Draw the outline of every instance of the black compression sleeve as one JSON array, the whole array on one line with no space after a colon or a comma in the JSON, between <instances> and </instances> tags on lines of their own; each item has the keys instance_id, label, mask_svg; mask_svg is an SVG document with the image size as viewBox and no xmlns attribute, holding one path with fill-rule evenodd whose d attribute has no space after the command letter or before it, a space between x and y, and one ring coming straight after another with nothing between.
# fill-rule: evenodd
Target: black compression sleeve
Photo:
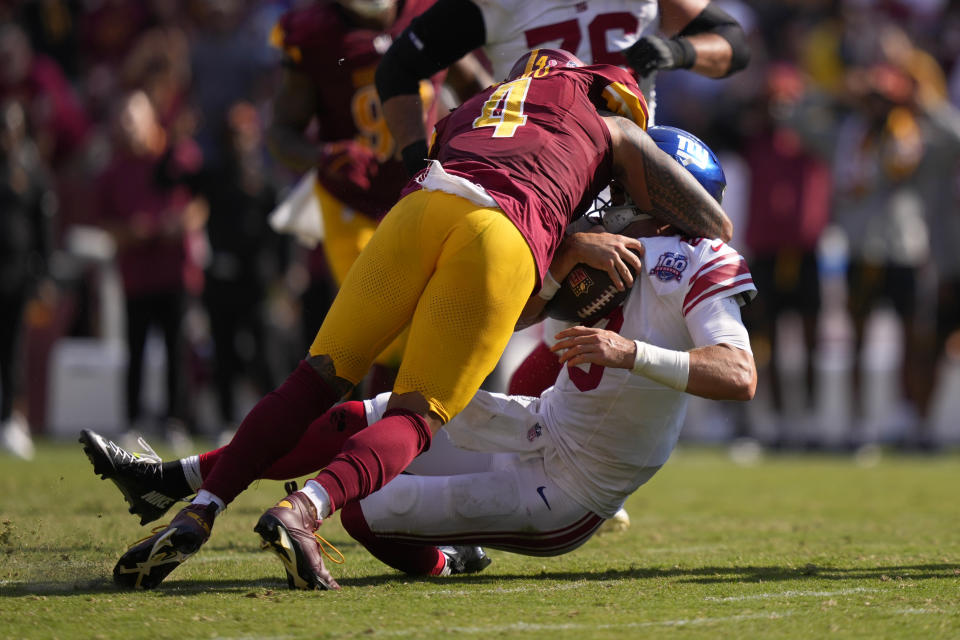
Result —
<instances>
[{"instance_id":1,"label":"black compression sleeve","mask_svg":"<svg viewBox=\"0 0 960 640\"><path fill-rule=\"evenodd\" d=\"M750 50L743 30L739 23L731 16L713 3L709 3L677 36L683 37L706 33L713 33L722 37L730 44L732 51L730 66L725 75L729 75L745 68L750 59Z\"/></svg>"},{"instance_id":2,"label":"black compression sleeve","mask_svg":"<svg viewBox=\"0 0 960 640\"><path fill-rule=\"evenodd\" d=\"M375 81L381 102L398 95L416 94L419 89L419 81L433 75L485 43L486 36L482 13L477 5L469 0L440 0L412 22L394 42L381 61L376 71Z\"/></svg>"}]
</instances>

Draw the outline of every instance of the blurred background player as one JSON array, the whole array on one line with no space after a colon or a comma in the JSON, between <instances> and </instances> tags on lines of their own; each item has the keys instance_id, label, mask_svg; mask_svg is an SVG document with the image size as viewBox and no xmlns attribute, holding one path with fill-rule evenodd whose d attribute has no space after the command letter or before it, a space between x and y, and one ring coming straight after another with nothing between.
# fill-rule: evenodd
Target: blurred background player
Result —
<instances>
[{"instance_id":1,"label":"blurred background player","mask_svg":"<svg viewBox=\"0 0 960 640\"><path fill-rule=\"evenodd\" d=\"M668 155L660 151L635 121L645 122L645 103L630 75L608 64L583 68L567 51L535 50L518 59L508 83L494 86L471 98L438 124L431 175L416 183L386 217L350 271L306 358L283 384L253 407L191 504L164 529L128 550L118 562L115 575L123 586L154 586L207 540L215 516L269 466L293 447L312 421L358 384L381 349L410 322L410 336L389 406L382 419L347 440L341 453L309 484L315 520L283 524L310 539L320 520L351 500L370 494L403 470L418 453L428 448L432 434L463 408L496 363L530 294L534 292L569 222L582 215L599 190L615 176L640 206L691 234L730 237L733 227L715 200ZM637 257L624 246L607 269L617 283L629 262L639 269ZM270 513L259 522L264 536L281 535ZM313 587L334 589L336 584L317 572ZM602 116L597 109L616 110L631 116ZM496 110L505 99L508 109Z\"/></svg>"},{"instance_id":2,"label":"blurred background player","mask_svg":"<svg viewBox=\"0 0 960 640\"><path fill-rule=\"evenodd\" d=\"M738 23L719 7L703 0L603 0L592 2L534 2L514 0L475 3L470 0L439 0L431 9L415 20L388 51L377 71L377 88L388 124L411 175L426 165L426 132L418 115L422 109L416 83L444 68L474 49L481 48L491 63L495 80L503 79L516 59L525 51L540 46L555 46L567 50L588 64L600 63L631 67L640 77L652 115L656 107L651 90L655 70L685 68L713 77L723 77L744 67L750 55Z\"/></svg>"},{"instance_id":3,"label":"blurred background player","mask_svg":"<svg viewBox=\"0 0 960 640\"><path fill-rule=\"evenodd\" d=\"M283 53L283 70L273 104L273 118L266 137L272 154L286 166L299 172L317 168L315 191L323 222L323 249L336 288L342 283L351 265L369 240L380 220L397 200L408 177L398 157L395 141L387 128L373 83L374 73L384 53L412 19L430 6L433 0L356 0L326 3L314 2L283 15L271 35L271 40ZM391 388L404 344L400 337L378 359L370 377L370 389L377 392ZM445 74L437 73L417 84L424 105L419 116L421 126L432 127L438 112L439 90ZM305 299L307 305L323 307L307 310L307 316L322 319L330 299ZM465 72L452 76L460 81L459 88L468 94L486 85L474 85Z\"/></svg>"}]
</instances>

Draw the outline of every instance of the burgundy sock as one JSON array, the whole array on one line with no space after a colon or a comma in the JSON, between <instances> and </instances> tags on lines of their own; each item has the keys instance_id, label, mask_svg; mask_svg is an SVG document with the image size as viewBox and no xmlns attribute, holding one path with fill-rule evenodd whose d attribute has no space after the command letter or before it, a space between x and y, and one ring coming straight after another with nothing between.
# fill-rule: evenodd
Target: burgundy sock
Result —
<instances>
[{"instance_id":1,"label":"burgundy sock","mask_svg":"<svg viewBox=\"0 0 960 640\"><path fill-rule=\"evenodd\" d=\"M273 463L293 449L311 423L329 409L340 397L306 361L301 361L297 368L277 389L263 397L246 416L230 443L219 452L216 464L204 478L202 489L208 490L228 504L254 480L261 477Z\"/></svg>"},{"instance_id":2,"label":"burgundy sock","mask_svg":"<svg viewBox=\"0 0 960 640\"><path fill-rule=\"evenodd\" d=\"M221 453L225 450L226 446L208 452L199 454L199 466L201 477L206 479L220 458Z\"/></svg>"},{"instance_id":3,"label":"burgundy sock","mask_svg":"<svg viewBox=\"0 0 960 640\"><path fill-rule=\"evenodd\" d=\"M377 559L393 568L411 575L439 575L445 565L445 559L442 554L435 546L400 543L379 539L369 527L358 502L349 502L341 509L341 523L347 532L367 549Z\"/></svg>"},{"instance_id":4,"label":"burgundy sock","mask_svg":"<svg viewBox=\"0 0 960 640\"><path fill-rule=\"evenodd\" d=\"M334 511L350 501L361 499L380 488L403 471L416 456L429 448L432 437L431 431L423 417L416 413L403 409L394 409L386 412L383 418L351 437L345 442L341 452L315 479L327 492Z\"/></svg>"},{"instance_id":5,"label":"burgundy sock","mask_svg":"<svg viewBox=\"0 0 960 640\"><path fill-rule=\"evenodd\" d=\"M328 464L339 453L346 439L368 426L363 404L359 401L350 401L329 409L323 416L312 422L306 432L293 449L270 466L260 477L261 479L286 480L317 472ZM199 465L202 478L206 478L215 465L225 447L199 455Z\"/></svg>"},{"instance_id":6,"label":"burgundy sock","mask_svg":"<svg viewBox=\"0 0 960 640\"><path fill-rule=\"evenodd\" d=\"M558 356L550 350L546 344L541 341L519 366L510 378L508 389L508 395L520 395L537 397L545 390L554 384L562 368Z\"/></svg>"}]
</instances>

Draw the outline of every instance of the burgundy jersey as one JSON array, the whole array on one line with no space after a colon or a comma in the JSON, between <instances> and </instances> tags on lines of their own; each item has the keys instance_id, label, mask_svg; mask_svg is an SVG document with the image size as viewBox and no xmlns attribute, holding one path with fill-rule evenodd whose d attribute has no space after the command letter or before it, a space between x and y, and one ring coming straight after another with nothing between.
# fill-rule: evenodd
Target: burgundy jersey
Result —
<instances>
[{"instance_id":1,"label":"burgundy jersey","mask_svg":"<svg viewBox=\"0 0 960 640\"><path fill-rule=\"evenodd\" d=\"M308 76L313 82L317 105L318 142L353 140L371 149L377 160L352 154L337 156L329 166L318 165L319 182L334 196L352 209L376 219L382 217L396 201L409 176L398 158L394 139L387 128L374 84L375 69L395 37L399 35L412 19L432 5L434 0L405 0L394 24L385 32L351 27L345 22L341 7L329 2L316 2L284 14L271 35L271 42L284 52L286 66ZM425 125L428 131L436 119L435 94L444 77L442 73L421 84L421 94L425 107ZM346 176L357 174L371 176L370 189L349 182Z\"/></svg>"},{"instance_id":2,"label":"burgundy jersey","mask_svg":"<svg viewBox=\"0 0 960 640\"><path fill-rule=\"evenodd\" d=\"M575 67L536 67L516 79L497 84L473 97L437 124L431 152L448 173L461 176L483 187L527 239L541 276L547 269L567 225L585 212L598 192L610 183L612 175L611 136L597 109L603 109L629 117L640 126L646 127L646 104L631 74L610 64Z\"/></svg>"}]
</instances>

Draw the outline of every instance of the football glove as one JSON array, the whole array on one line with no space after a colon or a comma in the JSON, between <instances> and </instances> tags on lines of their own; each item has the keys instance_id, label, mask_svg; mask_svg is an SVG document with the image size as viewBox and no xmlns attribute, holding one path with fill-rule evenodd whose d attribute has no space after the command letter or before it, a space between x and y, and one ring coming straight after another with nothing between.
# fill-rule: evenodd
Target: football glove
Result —
<instances>
[{"instance_id":1,"label":"football glove","mask_svg":"<svg viewBox=\"0 0 960 640\"><path fill-rule=\"evenodd\" d=\"M680 68L687 69L692 67L696 60L696 52L691 44L686 38L680 37L666 39L656 35L646 35L623 52L629 65L642 77L659 70L667 70Z\"/></svg>"},{"instance_id":2,"label":"football glove","mask_svg":"<svg viewBox=\"0 0 960 640\"><path fill-rule=\"evenodd\" d=\"M318 161L318 168L328 181L335 183L345 183L361 190L368 190L379 171L379 164L374 153L369 147L352 140L329 142L321 146Z\"/></svg>"}]
</instances>

